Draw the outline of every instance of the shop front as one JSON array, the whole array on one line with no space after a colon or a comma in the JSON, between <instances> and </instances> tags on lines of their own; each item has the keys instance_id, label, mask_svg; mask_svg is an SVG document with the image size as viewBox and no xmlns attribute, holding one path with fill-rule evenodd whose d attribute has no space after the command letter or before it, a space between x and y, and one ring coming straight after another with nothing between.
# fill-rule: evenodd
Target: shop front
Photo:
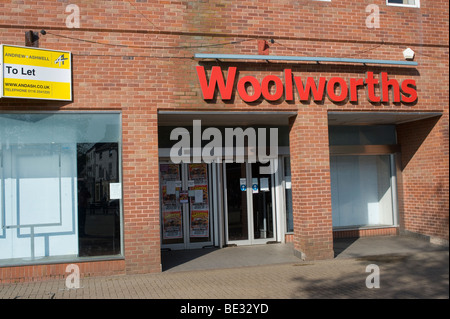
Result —
<instances>
[{"instance_id":1,"label":"shop front","mask_svg":"<svg viewBox=\"0 0 450 319\"><path fill-rule=\"evenodd\" d=\"M1 25L0 106L0 283L66 277L66 267L77 264L83 276L160 272L162 250L191 250L212 247L290 243L294 255L306 260L334 258L333 239L344 237L410 234L448 243L448 34L429 21L448 21L448 9L439 1L428 1L419 7L386 5L386 1L375 1L382 14L379 28L368 28L367 4L342 1L293 1L282 5L272 0L260 6L231 1L217 5L214 1L184 2L150 1L80 3L79 27L67 27L77 14L66 14L72 6L59 1L31 1L28 10L18 1L3 3L4 21ZM24 33L37 39L23 47Z\"/></svg>"},{"instance_id":2,"label":"shop front","mask_svg":"<svg viewBox=\"0 0 450 319\"><path fill-rule=\"evenodd\" d=\"M225 113L205 112L160 112L159 117L160 193L161 217L161 249L188 249L210 247L223 247L233 245L247 245L285 242L285 237L288 232L287 224L292 222L292 205L291 196L286 203L286 194L290 194L288 118L296 114L291 112L229 112ZM224 123L231 123L238 126L224 127ZM178 122L178 127L168 126Z\"/></svg>"},{"instance_id":3,"label":"shop front","mask_svg":"<svg viewBox=\"0 0 450 319\"><path fill-rule=\"evenodd\" d=\"M291 151L297 151L289 142L293 122L299 116L294 112L174 112L160 111L159 116L159 128L161 239L162 249L195 249L214 246L247 245L290 242L294 236L294 216L291 176ZM326 135L329 178L329 196L331 204L330 224L327 231L332 238L379 235L399 235L400 222L398 189L401 160L401 143L397 131L401 125L426 119L439 117L441 113L431 112L414 113L410 112L325 112L327 124L319 134ZM278 140L271 140L277 151L264 158L264 164L258 160L258 147L252 147L252 132L276 134ZM213 140L213 133L206 138L204 133L216 128L221 141ZM320 171L313 171L307 176L320 183ZM238 126L228 128L223 127L224 123L232 123ZM235 132L246 133L240 141ZM226 132L234 132L233 139L227 138ZM195 135L196 127L200 122L203 126ZM257 130L271 126L272 130ZM305 160L310 158L306 150ZM271 136L265 136L266 143ZM209 145L215 141L214 148ZM306 192L312 192L309 186Z\"/></svg>"}]
</instances>

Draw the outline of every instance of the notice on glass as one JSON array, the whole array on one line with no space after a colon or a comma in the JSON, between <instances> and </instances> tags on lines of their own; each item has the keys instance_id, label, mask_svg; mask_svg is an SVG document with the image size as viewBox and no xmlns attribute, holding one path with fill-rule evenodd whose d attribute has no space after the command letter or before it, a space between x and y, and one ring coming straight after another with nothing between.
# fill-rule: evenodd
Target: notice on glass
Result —
<instances>
[{"instance_id":1,"label":"notice on glass","mask_svg":"<svg viewBox=\"0 0 450 319\"><path fill-rule=\"evenodd\" d=\"M285 176L286 189L291 189L291 176Z\"/></svg>"},{"instance_id":2,"label":"notice on glass","mask_svg":"<svg viewBox=\"0 0 450 319\"><path fill-rule=\"evenodd\" d=\"M246 191L247 187L247 185L246 178L240 178L240 187L241 191Z\"/></svg>"},{"instance_id":3,"label":"notice on glass","mask_svg":"<svg viewBox=\"0 0 450 319\"><path fill-rule=\"evenodd\" d=\"M181 204L188 203L188 191L180 191L179 196L179 200Z\"/></svg>"},{"instance_id":4,"label":"notice on glass","mask_svg":"<svg viewBox=\"0 0 450 319\"><path fill-rule=\"evenodd\" d=\"M176 182L174 181L167 181L166 184L166 194L171 195L175 194L176 188Z\"/></svg>"},{"instance_id":5,"label":"notice on glass","mask_svg":"<svg viewBox=\"0 0 450 319\"><path fill-rule=\"evenodd\" d=\"M258 178L252 178L252 191L254 194L259 192Z\"/></svg>"},{"instance_id":6,"label":"notice on glass","mask_svg":"<svg viewBox=\"0 0 450 319\"><path fill-rule=\"evenodd\" d=\"M121 199L121 183L111 183L110 182L109 187L110 200L117 199Z\"/></svg>"},{"instance_id":7,"label":"notice on glass","mask_svg":"<svg viewBox=\"0 0 450 319\"><path fill-rule=\"evenodd\" d=\"M268 178L260 178L260 190L263 191L269 191L269 185Z\"/></svg>"},{"instance_id":8,"label":"notice on glass","mask_svg":"<svg viewBox=\"0 0 450 319\"><path fill-rule=\"evenodd\" d=\"M203 189L196 189L195 192L195 198L194 200L196 204L199 203L203 203Z\"/></svg>"}]
</instances>

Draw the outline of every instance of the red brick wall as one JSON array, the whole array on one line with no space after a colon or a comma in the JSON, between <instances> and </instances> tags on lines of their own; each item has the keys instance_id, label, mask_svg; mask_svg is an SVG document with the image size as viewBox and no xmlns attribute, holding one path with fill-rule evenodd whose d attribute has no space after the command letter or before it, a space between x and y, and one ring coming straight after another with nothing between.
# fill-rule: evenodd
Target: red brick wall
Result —
<instances>
[{"instance_id":1,"label":"red brick wall","mask_svg":"<svg viewBox=\"0 0 450 319\"><path fill-rule=\"evenodd\" d=\"M397 227L388 227L384 228L379 228L363 229L345 230L341 230L333 231L333 238L357 238L362 237L385 236L391 236L398 235L399 232Z\"/></svg>"},{"instance_id":2,"label":"red brick wall","mask_svg":"<svg viewBox=\"0 0 450 319\"><path fill-rule=\"evenodd\" d=\"M421 123L407 124L399 128L399 139L408 161L404 160L401 210L402 228L448 238L448 208L448 0L422 1L420 9L386 6L385 0L360 1L336 0L329 2L307 0L259 1L103 1L83 0L75 1L81 10L80 29L67 29L65 22L67 1L4 1L0 3L0 42L5 44L24 45L24 31L45 29L48 33L40 39L40 48L70 50L73 54L74 103L16 100L0 100L0 110L121 110L123 118L123 165L125 268L127 273L160 271L159 213L157 135L157 110L246 110L299 111L291 130L292 181L294 204L295 247L309 258L330 258L332 249L330 189L327 138L327 110L349 111L444 112L416 152L406 150L415 133L406 132ZM194 67L200 63L191 59L194 53L258 54L257 41L275 39L275 44L269 44L269 54L276 55L318 56L403 60L402 51L408 47L415 51L418 67L371 66L305 63L289 64L295 75L320 77L364 77L365 71L384 72L399 80L410 78L416 79L419 98L414 105L368 102L363 89L359 90L359 103L333 103L326 99L322 102L269 102L262 100L246 104L237 96L226 102L219 99L210 103L203 101ZM238 66L239 76L252 75L259 79L268 74L282 76L286 63L237 63L220 63L225 71L229 65ZM366 6L373 3L380 7L380 29L366 28ZM208 70L219 62L203 63ZM121 46L95 44L88 41L116 44Z\"/></svg>"},{"instance_id":3,"label":"red brick wall","mask_svg":"<svg viewBox=\"0 0 450 319\"><path fill-rule=\"evenodd\" d=\"M434 118L398 125L398 138L401 149L402 184L399 188L401 225L404 230L424 235L448 240L449 232L449 194L448 173L449 169L448 154L448 116L441 118Z\"/></svg>"},{"instance_id":4,"label":"red brick wall","mask_svg":"<svg viewBox=\"0 0 450 319\"><path fill-rule=\"evenodd\" d=\"M29 266L21 266L0 268L0 284L49 280L65 280L68 275L72 274L74 270L66 267L72 264L65 263L63 264L35 265ZM80 279L83 278L93 276L99 276L120 275L126 273L124 272L125 260L116 260L114 261L80 262L73 263L79 267L80 275Z\"/></svg>"},{"instance_id":5,"label":"red brick wall","mask_svg":"<svg viewBox=\"0 0 450 319\"><path fill-rule=\"evenodd\" d=\"M303 110L297 117L291 129L290 136L292 193L294 226L294 249L302 252L302 258L313 259L325 259L333 257L331 201L328 136L328 125L326 108L308 106L308 110Z\"/></svg>"}]
</instances>

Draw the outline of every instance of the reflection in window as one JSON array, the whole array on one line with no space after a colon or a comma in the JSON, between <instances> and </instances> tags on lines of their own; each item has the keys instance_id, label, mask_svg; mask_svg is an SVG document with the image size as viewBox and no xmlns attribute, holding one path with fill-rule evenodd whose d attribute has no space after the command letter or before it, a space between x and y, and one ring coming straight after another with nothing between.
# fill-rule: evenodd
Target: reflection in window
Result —
<instances>
[{"instance_id":1,"label":"reflection in window","mask_svg":"<svg viewBox=\"0 0 450 319\"><path fill-rule=\"evenodd\" d=\"M409 6L419 7L419 0L387 0L387 4L394 4Z\"/></svg>"},{"instance_id":2,"label":"reflection in window","mask_svg":"<svg viewBox=\"0 0 450 319\"><path fill-rule=\"evenodd\" d=\"M80 256L114 255L120 253L120 210L119 199L111 198L110 191L111 185L119 182L118 151L118 143L80 143L77 144L78 208L79 252Z\"/></svg>"}]
</instances>

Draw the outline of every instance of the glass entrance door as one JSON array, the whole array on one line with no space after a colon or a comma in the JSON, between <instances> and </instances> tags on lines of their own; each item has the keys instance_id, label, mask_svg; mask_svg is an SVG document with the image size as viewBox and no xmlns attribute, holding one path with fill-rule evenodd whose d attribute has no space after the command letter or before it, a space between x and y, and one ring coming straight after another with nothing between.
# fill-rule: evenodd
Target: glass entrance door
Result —
<instances>
[{"instance_id":1,"label":"glass entrance door","mask_svg":"<svg viewBox=\"0 0 450 319\"><path fill-rule=\"evenodd\" d=\"M248 245L260 243L265 243L275 240L275 219L273 181L274 183L274 175L260 174L261 163L225 163L224 166L226 207L225 211L227 243L231 244Z\"/></svg>"},{"instance_id":2,"label":"glass entrance door","mask_svg":"<svg viewBox=\"0 0 450 319\"><path fill-rule=\"evenodd\" d=\"M210 207L210 177L208 165L204 163L196 164L184 164L160 163L161 213L161 236L162 248L179 249L190 249L199 248L212 245L212 216Z\"/></svg>"},{"instance_id":3,"label":"glass entrance door","mask_svg":"<svg viewBox=\"0 0 450 319\"><path fill-rule=\"evenodd\" d=\"M226 198L226 208L227 206L226 214L228 242L235 241L249 241L249 233L248 210L247 205L248 201L247 186L247 164L243 163L231 163L225 164ZM245 190L243 186L241 186L245 184Z\"/></svg>"},{"instance_id":4,"label":"glass entrance door","mask_svg":"<svg viewBox=\"0 0 450 319\"><path fill-rule=\"evenodd\" d=\"M264 243L269 240L273 241L275 237L274 234L274 214L272 196L273 185L272 175L260 174L260 163L251 164L252 197L253 237L254 241L259 240L263 241Z\"/></svg>"}]
</instances>

